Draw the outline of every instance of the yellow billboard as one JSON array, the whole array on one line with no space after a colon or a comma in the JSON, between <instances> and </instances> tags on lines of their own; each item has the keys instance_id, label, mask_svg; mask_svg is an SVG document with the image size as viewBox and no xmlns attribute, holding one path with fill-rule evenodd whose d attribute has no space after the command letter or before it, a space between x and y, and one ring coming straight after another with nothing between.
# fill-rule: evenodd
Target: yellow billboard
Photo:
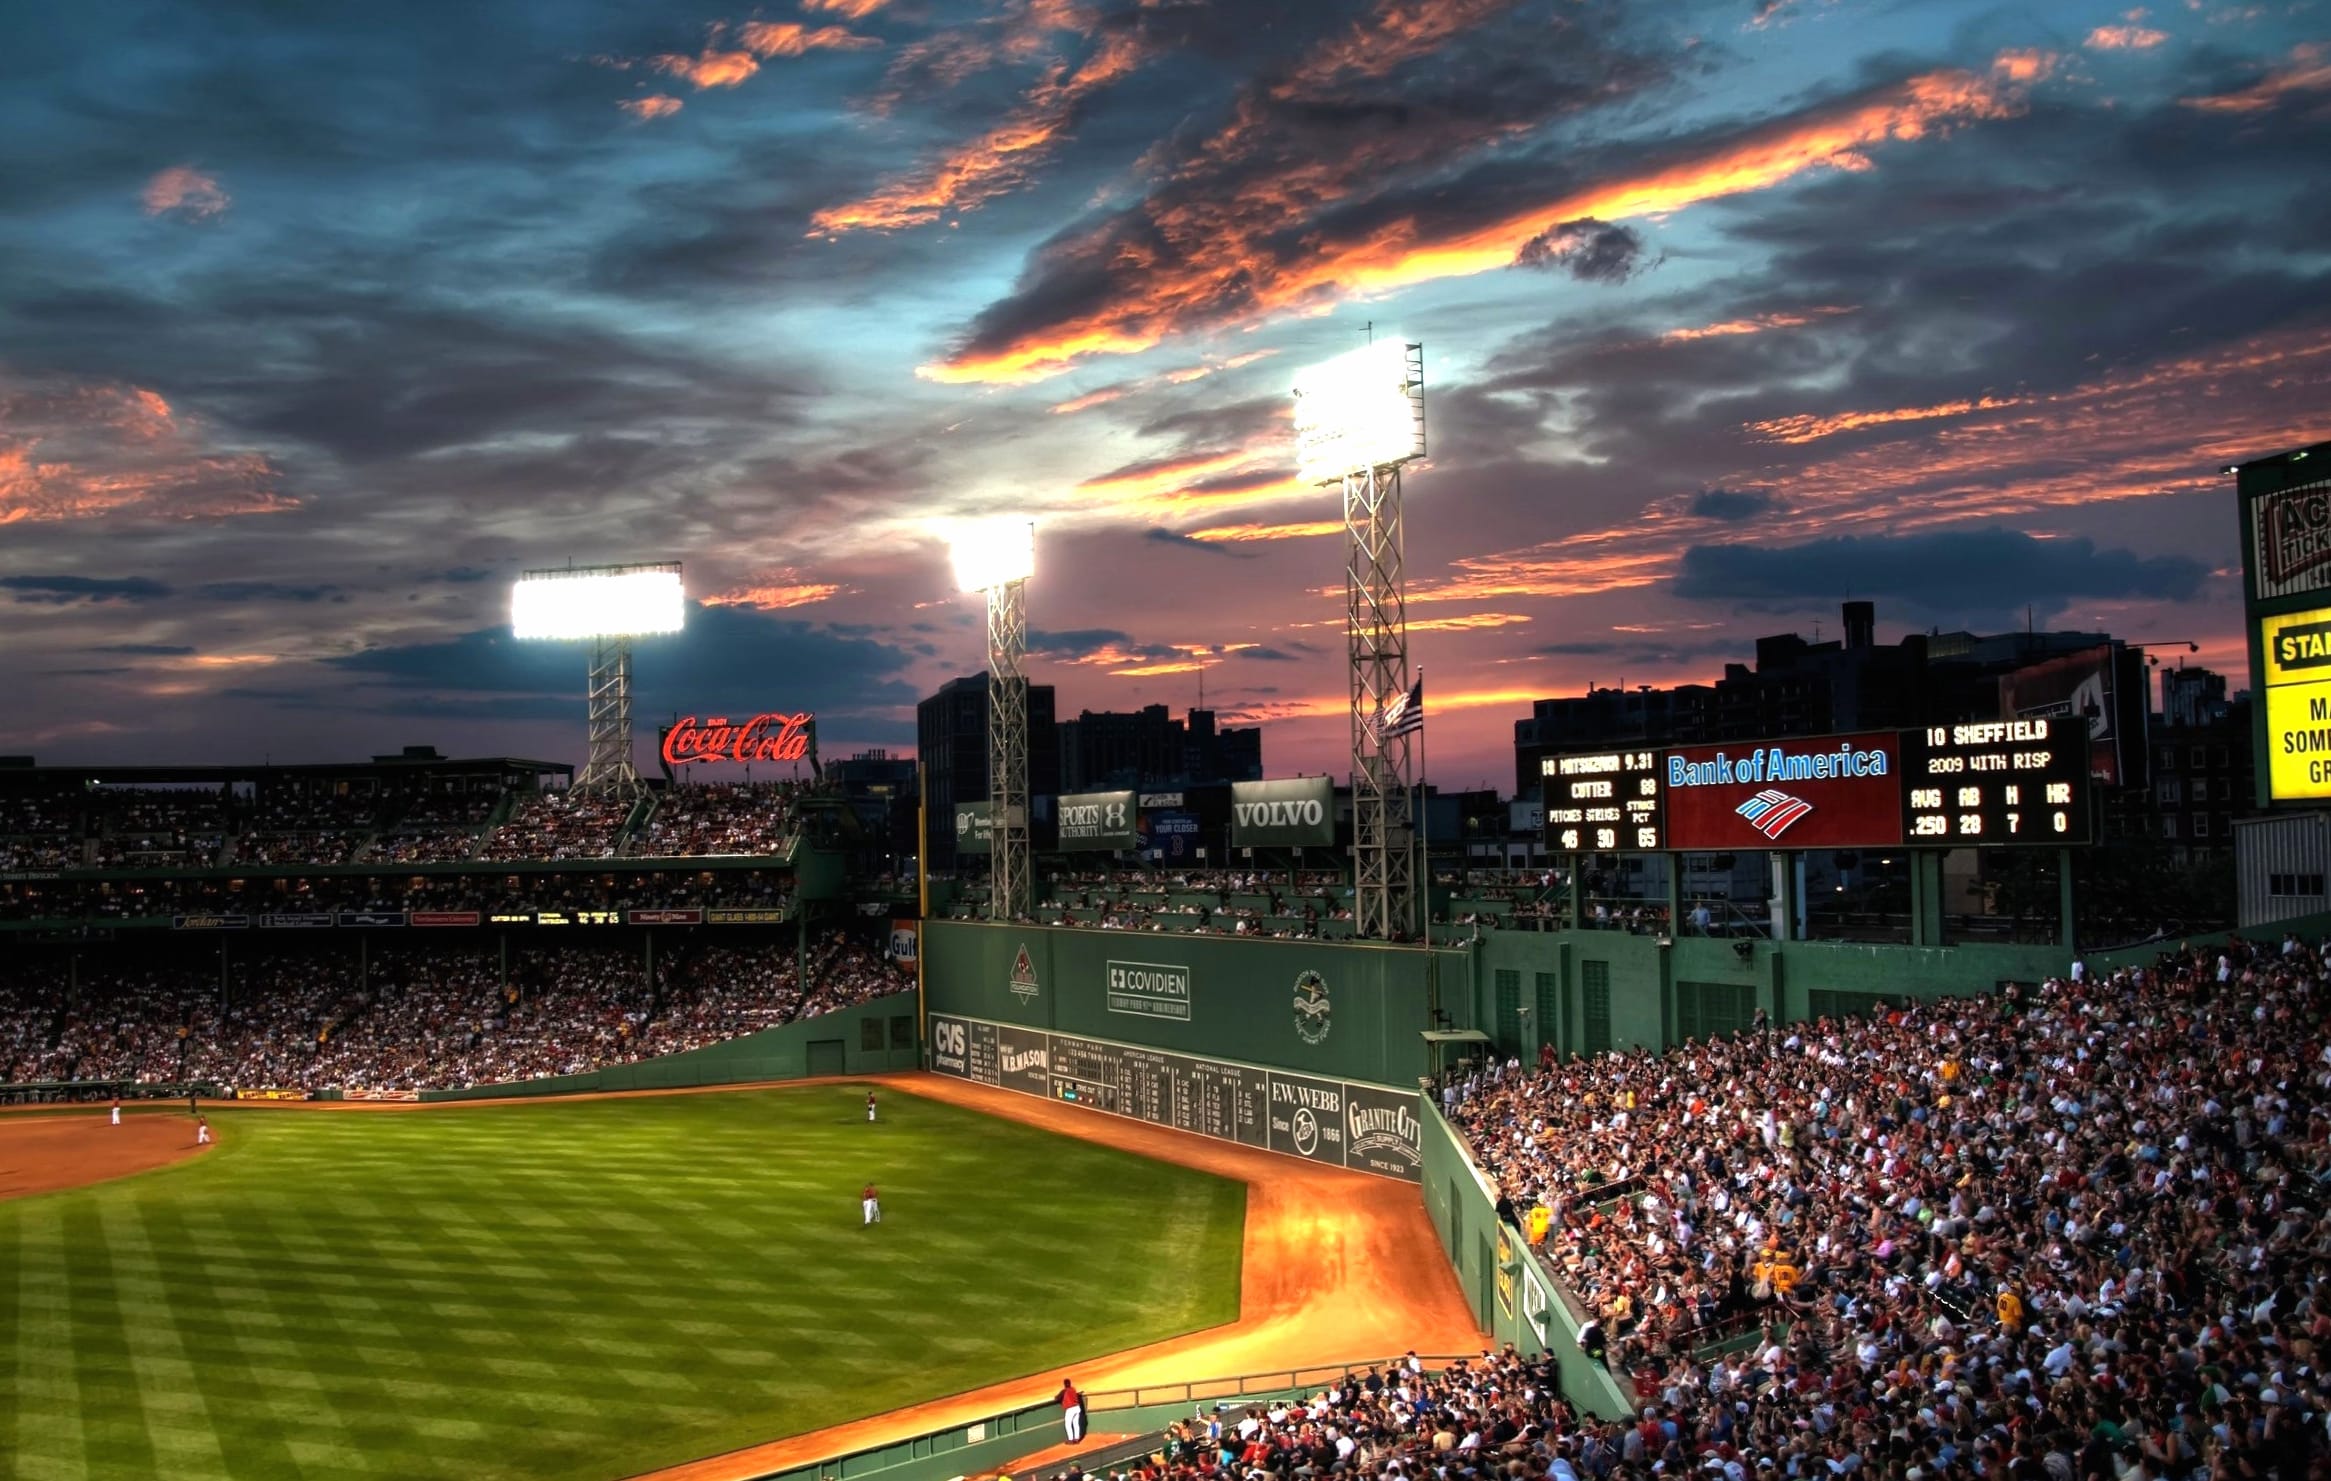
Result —
<instances>
[{"instance_id":1,"label":"yellow billboard","mask_svg":"<svg viewBox=\"0 0 2331 1481\"><path fill-rule=\"evenodd\" d=\"M2260 618L2264 678L2270 797L2277 801L2331 798L2331 607Z\"/></svg>"}]
</instances>

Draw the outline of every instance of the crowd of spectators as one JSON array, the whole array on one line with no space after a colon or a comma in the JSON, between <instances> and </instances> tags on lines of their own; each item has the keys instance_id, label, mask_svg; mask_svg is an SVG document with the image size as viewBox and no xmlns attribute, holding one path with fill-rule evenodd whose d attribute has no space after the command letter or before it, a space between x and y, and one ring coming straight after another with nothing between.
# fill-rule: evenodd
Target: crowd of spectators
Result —
<instances>
[{"instance_id":1,"label":"crowd of spectators","mask_svg":"<svg viewBox=\"0 0 2331 1481\"><path fill-rule=\"evenodd\" d=\"M1112 1474L1111 1481L1311 1481L1315 1478L1349 1478L1354 1481L1585 1481L1585 1440L1602 1434L1563 1395L1552 1359L1524 1360L1508 1349L1430 1371L1413 1353L1406 1361L1356 1372L1304 1399L1206 1405L1165 1432L1160 1449L1130 1468Z\"/></svg>"},{"instance_id":2,"label":"crowd of spectators","mask_svg":"<svg viewBox=\"0 0 2331 1481\"><path fill-rule=\"evenodd\" d=\"M2289 939L2280 948L2210 947L2167 953L2152 967L2068 978L1986 999L1941 1000L1688 1044L1486 1071L1444 1093L1483 1166L1584 1319L1580 1342L1632 1379L1646 1416L1621 1458L1742 1477L2012 1478L2019 1481L2155 1481L2207 1473L2215 1481L2298 1481L2320 1471L2331 1321L2331 1237L2322 1198L2331 1170L2331 1052L2324 1021L2331 956Z\"/></svg>"},{"instance_id":3,"label":"crowd of spectators","mask_svg":"<svg viewBox=\"0 0 2331 1481\"><path fill-rule=\"evenodd\" d=\"M609 857L614 853L618 834L636 805L636 799L624 792L542 792L523 797L507 820L488 834L475 857L496 862L541 859L585 859Z\"/></svg>"},{"instance_id":4,"label":"crowd of spectators","mask_svg":"<svg viewBox=\"0 0 2331 1481\"><path fill-rule=\"evenodd\" d=\"M204 913L252 915L350 911L454 911L593 910L687 906L777 908L790 902L794 878L788 869L741 869L700 872L670 869L619 873L503 874L490 872L442 875L245 878L216 874L121 880L0 880L0 919L122 920Z\"/></svg>"},{"instance_id":5,"label":"crowd of spectators","mask_svg":"<svg viewBox=\"0 0 2331 1481\"><path fill-rule=\"evenodd\" d=\"M784 852L792 830L793 802L801 788L799 783L786 781L694 786L668 789L656 796L654 813L635 833L625 852L645 857L767 856Z\"/></svg>"},{"instance_id":6,"label":"crowd of spectators","mask_svg":"<svg viewBox=\"0 0 2331 1481\"><path fill-rule=\"evenodd\" d=\"M81 961L74 989L53 962L0 971L0 1082L125 1080L151 1084L196 1082L243 1089L409 1091L507 1082L580 1072L706 1045L866 1001L912 984L865 939L837 932L812 947L805 992L791 941L742 946L688 943L662 958L652 987L637 943L530 944L512 953L505 979L500 952L480 944L380 947L361 958L346 949L290 948L231 961L223 987L216 965L159 957Z\"/></svg>"},{"instance_id":7,"label":"crowd of spectators","mask_svg":"<svg viewBox=\"0 0 2331 1481\"><path fill-rule=\"evenodd\" d=\"M1098 929L1297 938L1317 938L1323 921L1352 919L1351 890L1338 873L1310 871L1291 878L1284 872L1225 870L1096 870L1054 873L1046 877L1047 895L1035 904L1035 923L1084 925ZM965 903L975 916L985 907L975 896Z\"/></svg>"}]
</instances>

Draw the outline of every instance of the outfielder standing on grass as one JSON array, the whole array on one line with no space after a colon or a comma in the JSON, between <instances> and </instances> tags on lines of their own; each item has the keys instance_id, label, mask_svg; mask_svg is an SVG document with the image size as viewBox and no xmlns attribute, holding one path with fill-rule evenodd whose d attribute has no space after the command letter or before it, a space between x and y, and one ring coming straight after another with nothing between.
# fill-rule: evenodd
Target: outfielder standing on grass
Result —
<instances>
[{"instance_id":1,"label":"outfielder standing on grass","mask_svg":"<svg viewBox=\"0 0 2331 1481\"><path fill-rule=\"evenodd\" d=\"M863 1227L880 1222L881 1218L878 1190L874 1183L870 1182L864 1188L862 1194Z\"/></svg>"},{"instance_id":2,"label":"outfielder standing on grass","mask_svg":"<svg viewBox=\"0 0 2331 1481\"><path fill-rule=\"evenodd\" d=\"M866 1119L870 1124L877 1121L877 1112L876 1093L870 1088L866 1100Z\"/></svg>"}]
</instances>

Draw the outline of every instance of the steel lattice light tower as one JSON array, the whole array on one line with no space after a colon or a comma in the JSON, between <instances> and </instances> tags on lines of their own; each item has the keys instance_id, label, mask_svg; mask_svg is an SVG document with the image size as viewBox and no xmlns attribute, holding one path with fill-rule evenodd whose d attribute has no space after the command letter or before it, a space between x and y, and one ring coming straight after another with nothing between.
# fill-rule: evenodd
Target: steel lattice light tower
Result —
<instances>
[{"instance_id":1,"label":"steel lattice light tower","mask_svg":"<svg viewBox=\"0 0 2331 1481\"><path fill-rule=\"evenodd\" d=\"M1295 416L1299 476L1310 483L1340 485L1347 538L1345 573L1352 765L1355 935L1382 940L1420 928L1419 895L1410 807L1411 735L1384 735L1380 719L1387 704L1410 687L1403 565L1403 465L1426 453L1421 346L1391 338L1316 366L1297 378Z\"/></svg>"},{"instance_id":2,"label":"steel lattice light tower","mask_svg":"<svg viewBox=\"0 0 2331 1481\"><path fill-rule=\"evenodd\" d=\"M951 559L960 589L985 593L988 673L988 728L989 800L992 828L990 914L995 920L1019 920L1032 915L1032 863L1030 837L1028 681L1025 670L1027 643L1025 588L1034 566L1034 526L1030 520L1009 518L960 526L952 538Z\"/></svg>"},{"instance_id":3,"label":"steel lattice light tower","mask_svg":"<svg viewBox=\"0 0 2331 1481\"><path fill-rule=\"evenodd\" d=\"M588 747L586 763L573 784L577 790L638 790L641 785L632 757L631 641L634 637L680 631L684 622L685 600L679 562L524 571L512 591L512 633L519 639L589 640L592 645L588 684Z\"/></svg>"}]
</instances>

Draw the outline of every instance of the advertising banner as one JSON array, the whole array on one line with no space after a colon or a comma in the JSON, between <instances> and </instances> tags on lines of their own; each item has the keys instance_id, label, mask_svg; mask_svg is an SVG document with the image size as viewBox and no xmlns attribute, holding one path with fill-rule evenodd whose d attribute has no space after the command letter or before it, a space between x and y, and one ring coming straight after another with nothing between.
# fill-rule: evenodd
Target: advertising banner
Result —
<instances>
[{"instance_id":1,"label":"advertising banner","mask_svg":"<svg viewBox=\"0 0 2331 1481\"><path fill-rule=\"evenodd\" d=\"M232 1093L234 1099L247 1100L303 1101L307 1099L307 1091L291 1088L259 1088L235 1087Z\"/></svg>"},{"instance_id":2,"label":"advertising banner","mask_svg":"<svg viewBox=\"0 0 2331 1481\"><path fill-rule=\"evenodd\" d=\"M239 930L248 928L251 923L248 916L237 914L187 914L173 916L173 928L179 930Z\"/></svg>"},{"instance_id":3,"label":"advertising banner","mask_svg":"<svg viewBox=\"0 0 2331 1481\"><path fill-rule=\"evenodd\" d=\"M331 928L335 923L335 913L327 912L269 913L257 917L258 926L264 929L308 929Z\"/></svg>"},{"instance_id":4,"label":"advertising banner","mask_svg":"<svg viewBox=\"0 0 2331 1481\"><path fill-rule=\"evenodd\" d=\"M1115 1013L1188 1022L1192 1013L1191 971L1187 966L1113 960L1106 962L1106 1010Z\"/></svg>"},{"instance_id":5,"label":"advertising banner","mask_svg":"<svg viewBox=\"0 0 2331 1481\"><path fill-rule=\"evenodd\" d=\"M956 803L953 809L957 853L987 854L992 852L992 834L993 824L991 803L984 801Z\"/></svg>"},{"instance_id":6,"label":"advertising banner","mask_svg":"<svg viewBox=\"0 0 2331 1481\"><path fill-rule=\"evenodd\" d=\"M936 1071L1253 1147L1409 1182L1421 1181L1422 1159L1414 1092L1276 1072L1261 1067L936 1013L929 1020L931 1064Z\"/></svg>"},{"instance_id":7,"label":"advertising banner","mask_svg":"<svg viewBox=\"0 0 2331 1481\"><path fill-rule=\"evenodd\" d=\"M1891 731L1742 745L1684 747L1665 753L1667 847L1693 852L1893 846L1903 843L1903 808L1898 735Z\"/></svg>"},{"instance_id":8,"label":"advertising banner","mask_svg":"<svg viewBox=\"0 0 2331 1481\"><path fill-rule=\"evenodd\" d=\"M2270 800L2274 802L2331 798L2331 607L2260 619Z\"/></svg>"},{"instance_id":9,"label":"advertising banner","mask_svg":"<svg viewBox=\"0 0 2331 1481\"><path fill-rule=\"evenodd\" d=\"M1057 799L1058 847L1065 852L1088 851L1113 851L1135 847L1138 839L1135 823L1135 793L1129 790L1063 795Z\"/></svg>"},{"instance_id":10,"label":"advertising banner","mask_svg":"<svg viewBox=\"0 0 2331 1481\"><path fill-rule=\"evenodd\" d=\"M1357 1084L1347 1084L1345 1098L1346 1162L1350 1168L1413 1181L1422 1181L1421 1130L1414 1095Z\"/></svg>"},{"instance_id":11,"label":"advertising banner","mask_svg":"<svg viewBox=\"0 0 2331 1481\"><path fill-rule=\"evenodd\" d=\"M448 928L477 927L481 921L481 913L477 911L414 911L409 913L408 920L412 927Z\"/></svg>"},{"instance_id":12,"label":"advertising banner","mask_svg":"<svg viewBox=\"0 0 2331 1481\"><path fill-rule=\"evenodd\" d=\"M1333 779L1320 777L1233 783L1231 789L1232 826L1230 843L1235 847L1325 847L1334 845L1336 818Z\"/></svg>"},{"instance_id":13,"label":"advertising banner","mask_svg":"<svg viewBox=\"0 0 2331 1481\"><path fill-rule=\"evenodd\" d=\"M704 914L702 907L638 908L625 912L625 919L629 924L672 926L703 924Z\"/></svg>"},{"instance_id":14,"label":"advertising banner","mask_svg":"<svg viewBox=\"0 0 2331 1481\"><path fill-rule=\"evenodd\" d=\"M1522 1267L1522 1315L1542 1347L1551 1346L1549 1334L1551 1295L1541 1276L1537 1273L1534 1261L1524 1260Z\"/></svg>"},{"instance_id":15,"label":"advertising banner","mask_svg":"<svg viewBox=\"0 0 2331 1481\"><path fill-rule=\"evenodd\" d=\"M1508 1229L1501 1223L1496 1232L1494 1285L1500 1309L1509 1320L1515 1315L1517 1274L1514 1249Z\"/></svg>"},{"instance_id":16,"label":"advertising banner","mask_svg":"<svg viewBox=\"0 0 2331 1481\"><path fill-rule=\"evenodd\" d=\"M888 954L890 960L906 966L913 966L919 958L919 920L892 921L890 932Z\"/></svg>"},{"instance_id":17,"label":"advertising banner","mask_svg":"<svg viewBox=\"0 0 2331 1481\"><path fill-rule=\"evenodd\" d=\"M2272 598L2331 588L2331 478L2260 494L2249 500L2249 513L2256 556L2255 581L2257 598Z\"/></svg>"},{"instance_id":18,"label":"advertising banner","mask_svg":"<svg viewBox=\"0 0 2331 1481\"><path fill-rule=\"evenodd\" d=\"M343 1100L374 1102L417 1102L421 1094L416 1090L373 1089L350 1087L343 1087L340 1093Z\"/></svg>"},{"instance_id":19,"label":"advertising banner","mask_svg":"<svg viewBox=\"0 0 2331 1481\"><path fill-rule=\"evenodd\" d=\"M1154 857L1163 862L1192 860L1199 845L1201 829L1200 819L1193 813L1177 809L1145 810L1141 816L1142 846Z\"/></svg>"},{"instance_id":20,"label":"advertising banner","mask_svg":"<svg viewBox=\"0 0 2331 1481\"><path fill-rule=\"evenodd\" d=\"M406 914L401 911L340 911L338 915L338 926L342 928L373 928L402 927L406 925Z\"/></svg>"},{"instance_id":21,"label":"advertising banner","mask_svg":"<svg viewBox=\"0 0 2331 1481\"><path fill-rule=\"evenodd\" d=\"M715 907L704 910L705 923L715 925L772 925L786 923L790 918L788 907Z\"/></svg>"},{"instance_id":22,"label":"advertising banner","mask_svg":"<svg viewBox=\"0 0 2331 1481\"><path fill-rule=\"evenodd\" d=\"M2085 725L2090 744L2090 774L2110 786L2120 785L2119 727L2116 723L2114 649L2107 644L2012 671L1999 679L2000 711L2005 719L2046 719L2070 725Z\"/></svg>"}]
</instances>

